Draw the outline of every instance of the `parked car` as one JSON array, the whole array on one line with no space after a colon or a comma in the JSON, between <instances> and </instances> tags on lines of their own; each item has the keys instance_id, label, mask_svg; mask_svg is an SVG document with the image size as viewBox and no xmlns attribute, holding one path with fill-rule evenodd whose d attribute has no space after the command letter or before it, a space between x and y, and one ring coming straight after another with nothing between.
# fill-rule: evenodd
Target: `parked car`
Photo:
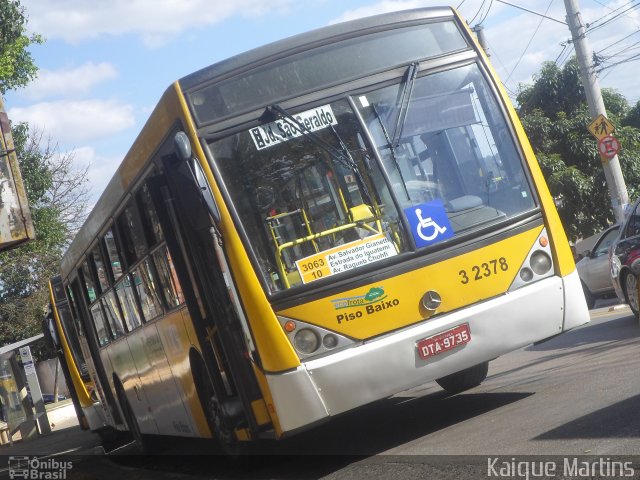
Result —
<instances>
[{"instance_id":1,"label":"parked car","mask_svg":"<svg viewBox=\"0 0 640 480\"><path fill-rule=\"evenodd\" d=\"M618 236L611 247L610 256L610 266L614 288L619 298L624 299L636 317L638 317L639 305L638 279L640 275L640 198L631 207Z\"/></svg>"},{"instance_id":2,"label":"parked car","mask_svg":"<svg viewBox=\"0 0 640 480\"><path fill-rule=\"evenodd\" d=\"M576 265L583 289L588 308L593 308L595 301L599 298L614 297L616 293L613 283L609 259L609 249L619 234L620 224L615 224L603 231L592 248L580 253L582 257L576 264Z\"/></svg>"}]
</instances>

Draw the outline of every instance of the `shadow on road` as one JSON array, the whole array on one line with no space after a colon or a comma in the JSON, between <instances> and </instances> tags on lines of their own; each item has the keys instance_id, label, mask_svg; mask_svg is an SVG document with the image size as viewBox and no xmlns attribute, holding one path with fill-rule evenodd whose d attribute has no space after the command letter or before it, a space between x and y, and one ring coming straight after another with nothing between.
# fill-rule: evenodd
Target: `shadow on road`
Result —
<instances>
[{"instance_id":1,"label":"shadow on road","mask_svg":"<svg viewBox=\"0 0 640 480\"><path fill-rule=\"evenodd\" d=\"M535 440L602 438L640 438L640 395L636 395L581 417L551 430L533 439Z\"/></svg>"},{"instance_id":2,"label":"shadow on road","mask_svg":"<svg viewBox=\"0 0 640 480\"><path fill-rule=\"evenodd\" d=\"M287 439L254 444L244 457L235 460L218 456L211 456L211 445L204 442L182 440L157 456L145 457L126 456L110 457L111 462L124 466L147 470L169 475L177 473L218 478L320 478L342 469L346 466L472 418L528 398L533 393L472 393L449 396L442 391L417 398L395 398L384 400L338 417L308 432Z\"/></svg>"},{"instance_id":3,"label":"shadow on road","mask_svg":"<svg viewBox=\"0 0 640 480\"><path fill-rule=\"evenodd\" d=\"M640 337L640 329L636 318L630 314L620 318L616 318L602 322L594 322L582 327L562 334L538 345L534 345L526 348L527 351L542 351L574 348L582 345L586 345L598 342L613 342Z\"/></svg>"}]
</instances>

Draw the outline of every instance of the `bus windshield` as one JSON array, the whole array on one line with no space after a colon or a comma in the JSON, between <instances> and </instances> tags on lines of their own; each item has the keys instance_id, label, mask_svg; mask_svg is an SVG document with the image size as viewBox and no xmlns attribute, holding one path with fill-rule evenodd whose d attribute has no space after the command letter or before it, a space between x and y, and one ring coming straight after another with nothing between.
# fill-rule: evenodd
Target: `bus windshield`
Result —
<instances>
[{"instance_id":1,"label":"bus windshield","mask_svg":"<svg viewBox=\"0 0 640 480\"><path fill-rule=\"evenodd\" d=\"M521 156L515 146L502 114L478 66L470 64L431 74L407 75L393 84L319 105L293 115L267 118L263 124L211 143L210 147L243 228L270 290L275 292L360 268L422 247L448 243L452 239L534 208L535 202L524 172ZM416 229L408 217L416 213L425 225ZM352 162L339 161L340 154ZM327 145L340 153L333 155Z\"/></svg>"}]
</instances>

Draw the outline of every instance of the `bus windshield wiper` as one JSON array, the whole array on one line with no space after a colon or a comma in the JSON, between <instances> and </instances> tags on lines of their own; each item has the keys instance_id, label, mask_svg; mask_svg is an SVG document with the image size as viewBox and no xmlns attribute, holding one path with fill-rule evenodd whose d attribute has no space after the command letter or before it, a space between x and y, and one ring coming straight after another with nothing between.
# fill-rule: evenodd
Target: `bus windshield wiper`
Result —
<instances>
[{"instance_id":1,"label":"bus windshield wiper","mask_svg":"<svg viewBox=\"0 0 640 480\"><path fill-rule=\"evenodd\" d=\"M407 116L409 103L411 98L413 88L418 71L418 64L414 62L409 65L406 72L401 85L400 100L399 109L393 136L391 138L391 145L396 148L399 144L399 143Z\"/></svg>"},{"instance_id":2,"label":"bus windshield wiper","mask_svg":"<svg viewBox=\"0 0 640 480\"><path fill-rule=\"evenodd\" d=\"M397 170L406 195L407 196L407 200L411 200L399 163L397 159L397 155L395 147L390 138L388 132L375 104L370 105L381 128L383 134L387 143L390 153L391 159L392 159Z\"/></svg>"},{"instance_id":3,"label":"bus windshield wiper","mask_svg":"<svg viewBox=\"0 0 640 480\"><path fill-rule=\"evenodd\" d=\"M340 145L339 149L325 141L318 135L297 119L290 113L277 104L266 106L265 113L288 122L300 131L303 135L330 155L331 158L337 161L346 168L354 172L356 180L365 200L371 205L373 205L372 199L360 170L350 151L340 136L332 125L329 126L334 136Z\"/></svg>"}]
</instances>

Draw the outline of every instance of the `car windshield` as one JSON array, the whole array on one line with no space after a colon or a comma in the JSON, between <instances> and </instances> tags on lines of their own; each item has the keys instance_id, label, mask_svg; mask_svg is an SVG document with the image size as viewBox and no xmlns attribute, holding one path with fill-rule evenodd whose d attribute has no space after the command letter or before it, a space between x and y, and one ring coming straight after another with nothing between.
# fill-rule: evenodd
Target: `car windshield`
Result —
<instances>
[{"instance_id":1,"label":"car windshield","mask_svg":"<svg viewBox=\"0 0 640 480\"><path fill-rule=\"evenodd\" d=\"M534 208L535 201L525 175L521 159L503 117L478 67L473 64L433 74L418 74L415 79L398 79L397 83L348 96L301 111L294 110L263 118L264 123L211 143L210 147L251 250L271 293L363 268L378 262L391 262L402 253L435 246Z\"/></svg>"}]
</instances>

